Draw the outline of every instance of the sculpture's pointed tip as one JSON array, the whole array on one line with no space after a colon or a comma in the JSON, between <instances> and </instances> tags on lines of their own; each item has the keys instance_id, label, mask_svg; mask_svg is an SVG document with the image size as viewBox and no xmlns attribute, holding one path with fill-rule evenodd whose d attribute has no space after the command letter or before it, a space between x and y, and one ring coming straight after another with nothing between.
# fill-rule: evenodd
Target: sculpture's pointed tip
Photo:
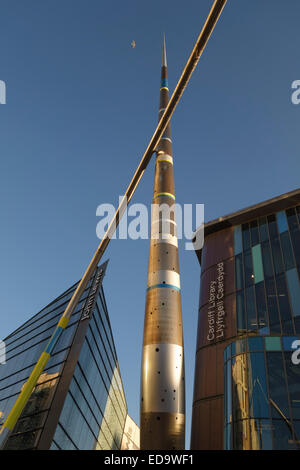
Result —
<instances>
[{"instance_id":1,"label":"sculpture's pointed tip","mask_svg":"<svg viewBox=\"0 0 300 470\"><path fill-rule=\"evenodd\" d=\"M162 66L166 66L167 67L166 49L165 34L165 32L163 35L163 45L162 62Z\"/></svg>"}]
</instances>

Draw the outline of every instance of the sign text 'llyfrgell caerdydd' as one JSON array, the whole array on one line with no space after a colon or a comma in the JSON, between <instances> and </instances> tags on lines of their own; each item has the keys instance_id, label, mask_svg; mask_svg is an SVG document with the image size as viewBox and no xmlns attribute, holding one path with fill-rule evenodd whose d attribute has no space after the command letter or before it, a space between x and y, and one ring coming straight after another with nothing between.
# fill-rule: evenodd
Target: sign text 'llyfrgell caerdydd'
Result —
<instances>
[{"instance_id":1,"label":"sign text 'llyfrgell caerdydd'","mask_svg":"<svg viewBox=\"0 0 300 470\"><path fill-rule=\"evenodd\" d=\"M224 267L224 262L217 263L217 275L215 280L210 281L209 290L208 318L208 331L207 340L210 342L215 340L219 340L224 339L225 321L224 294L225 296L224 281L225 276Z\"/></svg>"}]
</instances>

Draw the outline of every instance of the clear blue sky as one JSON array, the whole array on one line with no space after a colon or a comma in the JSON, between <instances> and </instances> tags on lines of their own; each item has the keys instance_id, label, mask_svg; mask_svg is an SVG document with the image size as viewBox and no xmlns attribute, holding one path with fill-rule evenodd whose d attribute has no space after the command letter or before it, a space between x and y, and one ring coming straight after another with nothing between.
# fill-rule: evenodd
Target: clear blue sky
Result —
<instances>
[{"instance_id":1,"label":"clear blue sky","mask_svg":"<svg viewBox=\"0 0 300 470\"><path fill-rule=\"evenodd\" d=\"M117 204L119 194L123 194L156 125L158 110L162 35L166 33L169 80L169 86L172 91L208 13L212 0L164 1L119 0L108 2L97 0L2 0L0 11L0 78L7 84L7 105L0 105L0 142L1 170L0 174L1 228L0 237L1 339L8 334L81 277L99 241L96 236L96 207L103 202ZM300 78L299 57L300 0L229 0L219 23L172 119L172 129L177 203L205 203L205 219L209 220L299 187L299 135L300 107L291 104L291 82ZM140 367L149 241L112 241L107 254L110 260L105 281L105 291L130 413L135 420L139 420ZM195 253L184 250L181 242L180 256L187 386L187 446L189 442L200 269ZM155 164L151 162L133 201L150 204ZM129 45L134 38L136 49Z\"/></svg>"}]
</instances>

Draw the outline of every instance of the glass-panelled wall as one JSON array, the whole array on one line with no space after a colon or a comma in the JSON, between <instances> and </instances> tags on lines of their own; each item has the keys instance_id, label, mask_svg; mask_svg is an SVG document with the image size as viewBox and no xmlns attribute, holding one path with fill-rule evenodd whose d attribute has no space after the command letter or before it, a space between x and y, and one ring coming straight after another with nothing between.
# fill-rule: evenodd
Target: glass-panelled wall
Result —
<instances>
[{"instance_id":1,"label":"glass-panelled wall","mask_svg":"<svg viewBox=\"0 0 300 470\"><path fill-rule=\"evenodd\" d=\"M6 364L0 365L0 424L4 422L16 399L23 385L26 381L49 340L77 285L77 283L4 340L6 347ZM37 384L25 408L14 429L13 433L6 446L7 449L32 449L36 447L58 382L66 359L68 355L74 334L76 330L81 313L82 308L89 291L89 284L75 310L64 333L60 338L55 348L55 352L50 359Z\"/></svg>"},{"instance_id":2,"label":"glass-panelled wall","mask_svg":"<svg viewBox=\"0 0 300 470\"><path fill-rule=\"evenodd\" d=\"M72 381L70 386L53 440L51 449L83 449L96 449L101 450L120 449L127 412L127 408L109 320L103 290L101 289L96 305L82 348Z\"/></svg>"},{"instance_id":3,"label":"glass-panelled wall","mask_svg":"<svg viewBox=\"0 0 300 470\"><path fill-rule=\"evenodd\" d=\"M258 336L238 340L229 345L224 352L225 388L225 400L224 404L225 414L225 449L276 449L280 450L289 449L300 449L300 345L299 336L278 336L262 337Z\"/></svg>"},{"instance_id":4,"label":"glass-panelled wall","mask_svg":"<svg viewBox=\"0 0 300 470\"><path fill-rule=\"evenodd\" d=\"M300 291L299 287L300 267L300 206L292 208L234 227L234 246L236 286L237 324L238 334L250 333L264 335L272 335L276 334L291 335L300 333Z\"/></svg>"},{"instance_id":5,"label":"glass-panelled wall","mask_svg":"<svg viewBox=\"0 0 300 470\"><path fill-rule=\"evenodd\" d=\"M236 287L237 331L241 338L225 348L225 394L224 398L225 420L225 449L300 449L300 365L291 359L299 343L300 325L300 205L250 221L234 228L235 282Z\"/></svg>"}]
</instances>

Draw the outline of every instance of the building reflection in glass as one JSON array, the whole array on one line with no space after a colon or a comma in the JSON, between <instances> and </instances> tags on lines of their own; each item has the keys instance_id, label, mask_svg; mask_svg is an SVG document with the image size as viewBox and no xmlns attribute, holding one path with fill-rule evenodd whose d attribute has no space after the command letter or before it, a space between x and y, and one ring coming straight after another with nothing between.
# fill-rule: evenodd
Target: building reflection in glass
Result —
<instances>
[{"instance_id":1,"label":"building reflection in glass","mask_svg":"<svg viewBox=\"0 0 300 470\"><path fill-rule=\"evenodd\" d=\"M14 429L14 431L6 446L6 450L15 450L30 449L35 447L38 438L46 417L47 411L52 400L53 394L58 381L59 373L49 374L46 372L41 375L34 390L31 395Z\"/></svg>"},{"instance_id":2,"label":"building reflection in glass","mask_svg":"<svg viewBox=\"0 0 300 470\"><path fill-rule=\"evenodd\" d=\"M224 356L225 362L225 448L238 450L283 449L300 449L300 443L298 436L300 425L300 397L299 390L300 368L292 362L292 342L297 338L290 337L254 337L233 342L225 350Z\"/></svg>"},{"instance_id":3,"label":"building reflection in glass","mask_svg":"<svg viewBox=\"0 0 300 470\"><path fill-rule=\"evenodd\" d=\"M136 423L133 420L128 414L127 416L122 441L121 450L139 450L140 448L140 430Z\"/></svg>"}]
</instances>

